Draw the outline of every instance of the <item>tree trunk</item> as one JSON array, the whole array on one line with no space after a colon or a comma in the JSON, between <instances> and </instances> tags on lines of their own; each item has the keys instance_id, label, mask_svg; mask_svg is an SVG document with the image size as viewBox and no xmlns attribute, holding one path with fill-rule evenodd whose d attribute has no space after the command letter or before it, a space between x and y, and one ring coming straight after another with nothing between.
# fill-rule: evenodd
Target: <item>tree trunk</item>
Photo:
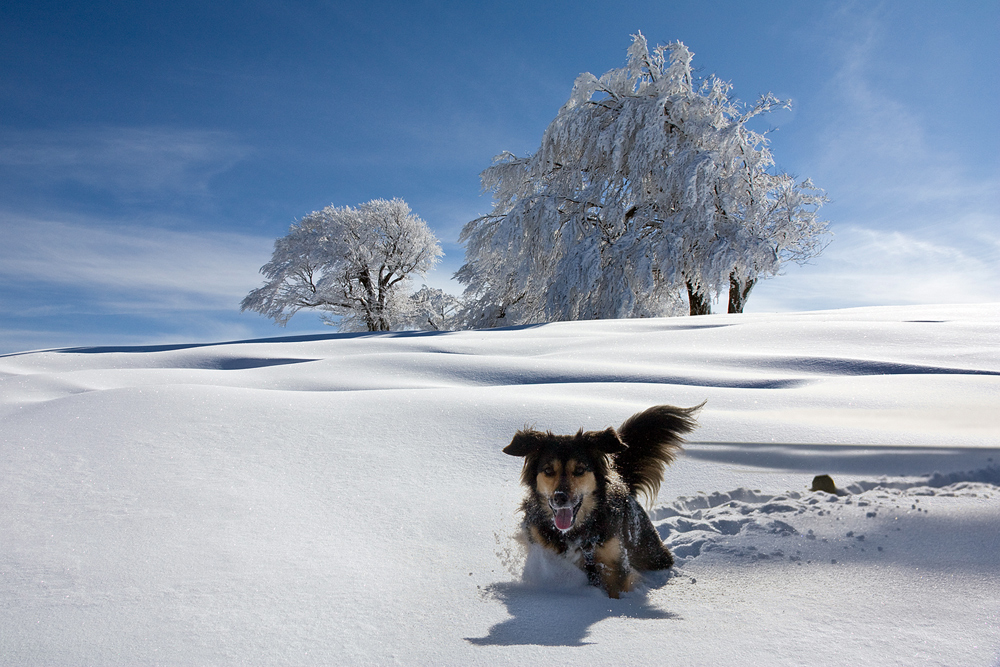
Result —
<instances>
[{"instance_id":1,"label":"tree trunk","mask_svg":"<svg viewBox=\"0 0 1000 667\"><path fill-rule=\"evenodd\" d=\"M688 280L687 285L689 299L690 315L706 315L711 314L711 305L709 297L701 291L700 287L696 287Z\"/></svg>"},{"instance_id":2,"label":"tree trunk","mask_svg":"<svg viewBox=\"0 0 1000 667\"><path fill-rule=\"evenodd\" d=\"M742 313L749 294L756 282L756 279L747 279L744 281L739 279L735 271L730 274L730 283L728 313Z\"/></svg>"}]
</instances>

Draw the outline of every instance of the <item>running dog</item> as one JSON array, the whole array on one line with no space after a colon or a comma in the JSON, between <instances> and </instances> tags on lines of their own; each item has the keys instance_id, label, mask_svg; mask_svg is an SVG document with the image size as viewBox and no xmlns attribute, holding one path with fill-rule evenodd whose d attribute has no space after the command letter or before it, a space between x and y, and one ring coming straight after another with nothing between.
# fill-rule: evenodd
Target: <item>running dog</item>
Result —
<instances>
[{"instance_id":1,"label":"running dog","mask_svg":"<svg viewBox=\"0 0 1000 667\"><path fill-rule=\"evenodd\" d=\"M611 599L632 590L640 578L639 571L669 569L674 559L636 497L640 492L652 501L656 499L665 466L671 463L682 448L682 435L696 428L694 416L703 404L691 408L680 408L666 405L654 406L629 418L618 430L580 431L575 435L560 435L528 429L518 431L503 453L525 458L520 482L529 489L520 509L524 512L523 526L528 540L570 560L586 573L590 584L604 589Z\"/></svg>"}]
</instances>

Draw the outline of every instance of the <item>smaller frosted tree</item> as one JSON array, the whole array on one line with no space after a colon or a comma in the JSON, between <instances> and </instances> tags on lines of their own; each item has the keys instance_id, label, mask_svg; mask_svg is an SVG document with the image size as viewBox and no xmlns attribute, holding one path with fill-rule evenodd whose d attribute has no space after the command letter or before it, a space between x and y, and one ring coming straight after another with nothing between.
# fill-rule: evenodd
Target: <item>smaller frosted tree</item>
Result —
<instances>
[{"instance_id":1,"label":"smaller frosted tree","mask_svg":"<svg viewBox=\"0 0 1000 667\"><path fill-rule=\"evenodd\" d=\"M459 317L462 306L461 300L440 289L423 285L421 289L411 295L407 323L411 328L432 331L452 330L459 328Z\"/></svg>"},{"instance_id":2,"label":"smaller frosted tree","mask_svg":"<svg viewBox=\"0 0 1000 667\"><path fill-rule=\"evenodd\" d=\"M283 326L301 309L318 309L326 321L345 331L386 331L406 325L414 305L406 290L413 274L423 274L435 264L442 254L439 242L423 220L412 213L405 201L376 199L354 208L330 206L310 214L292 225L287 235L276 240L271 260L260 269L267 280L263 286L250 292L241 304L241 311L256 311Z\"/></svg>"}]
</instances>

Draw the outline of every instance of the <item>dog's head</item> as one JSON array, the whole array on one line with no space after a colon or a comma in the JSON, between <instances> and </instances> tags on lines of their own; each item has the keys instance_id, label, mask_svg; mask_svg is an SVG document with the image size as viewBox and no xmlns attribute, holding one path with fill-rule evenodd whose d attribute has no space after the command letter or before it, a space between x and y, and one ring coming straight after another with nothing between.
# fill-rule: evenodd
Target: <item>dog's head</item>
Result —
<instances>
[{"instance_id":1,"label":"dog's head","mask_svg":"<svg viewBox=\"0 0 1000 667\"><path fill-rule=\"evenodd\" d=\"M522 483L534 492L543 512L550 513L555 527L559 530L565 532L584 522L597 503L599 494L603 493L611 468L609 456L627 448L613 428L602 431L580 432L573 436L560 436L533 430L520 430L503 451L507 454L525 458L521 479Z\"/></svg>"}]
</instances>

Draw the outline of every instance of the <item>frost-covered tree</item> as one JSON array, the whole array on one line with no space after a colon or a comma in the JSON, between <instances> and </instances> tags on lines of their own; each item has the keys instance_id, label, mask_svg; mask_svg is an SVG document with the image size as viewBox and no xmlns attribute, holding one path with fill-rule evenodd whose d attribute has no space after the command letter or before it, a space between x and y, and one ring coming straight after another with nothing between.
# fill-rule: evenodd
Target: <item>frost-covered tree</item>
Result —
<instances>
[{"instance_id":1,"label":"frost-covered tree","mask_svg":"<svg viewBox=\"0 0 1000 667\"><path fill-rule=\"evenodd\" d=\"M707 313L712 295L732 288L732 307L740 310L756 280L775 274L784 260L803 260L818 253L826 225L815 217L824 197L807 181L797 185L788 175L772 173L773 161L764 136L747 128L747 121L783 104L770 94L748 109L729 99L730 85L713 76L697 85L691 73L692 53L680 42L649 51L643 35L636 34L625 66L596 77L586 72L578 77L570 97L545 132L536 154L522 158L503 152L481 176L484 188L494 194L493 211L467 224L459 238L466 246L466 262L455 275L466 287L469 325L486 326L534 321L674 315L685 297L691 314Z\"/></svg>"},{"instance_id":2,"label":"frost-covered tree","mask_svg":"<svg viewBox=\"0 0 1000 667\"><path fill-rule=\"evenodd\" d=\"M729 294L728 313L741 313L749 293L759 279L775 275L785 261L803 262L820 254L827 241L826 224L817 220L817 211L826 201L825 195L807 180L797 184L791 176L765 174L757 179L769 184L766 190L757 191L748 188L755 196L742 206L732 208L720 207L718 224L720 242L737 249L730 261L733 267L729 277ZM731 243L726 232L735 237Z\"/></svg>"},{"instance_id":3,"label":"frost-covered tree","mask_svg":"<svg viewBox=\"0 0 1000 667\"><path fill-rule=\"evenodd\" d=\"M310 214L292 225L288 234L276 241L271 260L260 269L267 280L263 286L250 292L241 304L241 309L261 313L283 326L299 310L309 308L323 311L324 320L344 330L386 331L405 326L414 304L406 290L412 274L423 274L435 264L442 254L439 242L423 220L413 214L405 201L376 199L353 208L330 206Z\"/></svg>"},{"instance_id":4,"label":"frost-covered tree","mask_svg":"<svg viewBox=\"0 0 1000 667\"><path fill-rule=\"evenodd\" d=\"M435 331L451 330L461 328L461 324L459 320L462 304L458 298L438 288L432 288L425 285L410 296L409 311L406 321L410 328Z\"/></svg>"}]
</instances>

